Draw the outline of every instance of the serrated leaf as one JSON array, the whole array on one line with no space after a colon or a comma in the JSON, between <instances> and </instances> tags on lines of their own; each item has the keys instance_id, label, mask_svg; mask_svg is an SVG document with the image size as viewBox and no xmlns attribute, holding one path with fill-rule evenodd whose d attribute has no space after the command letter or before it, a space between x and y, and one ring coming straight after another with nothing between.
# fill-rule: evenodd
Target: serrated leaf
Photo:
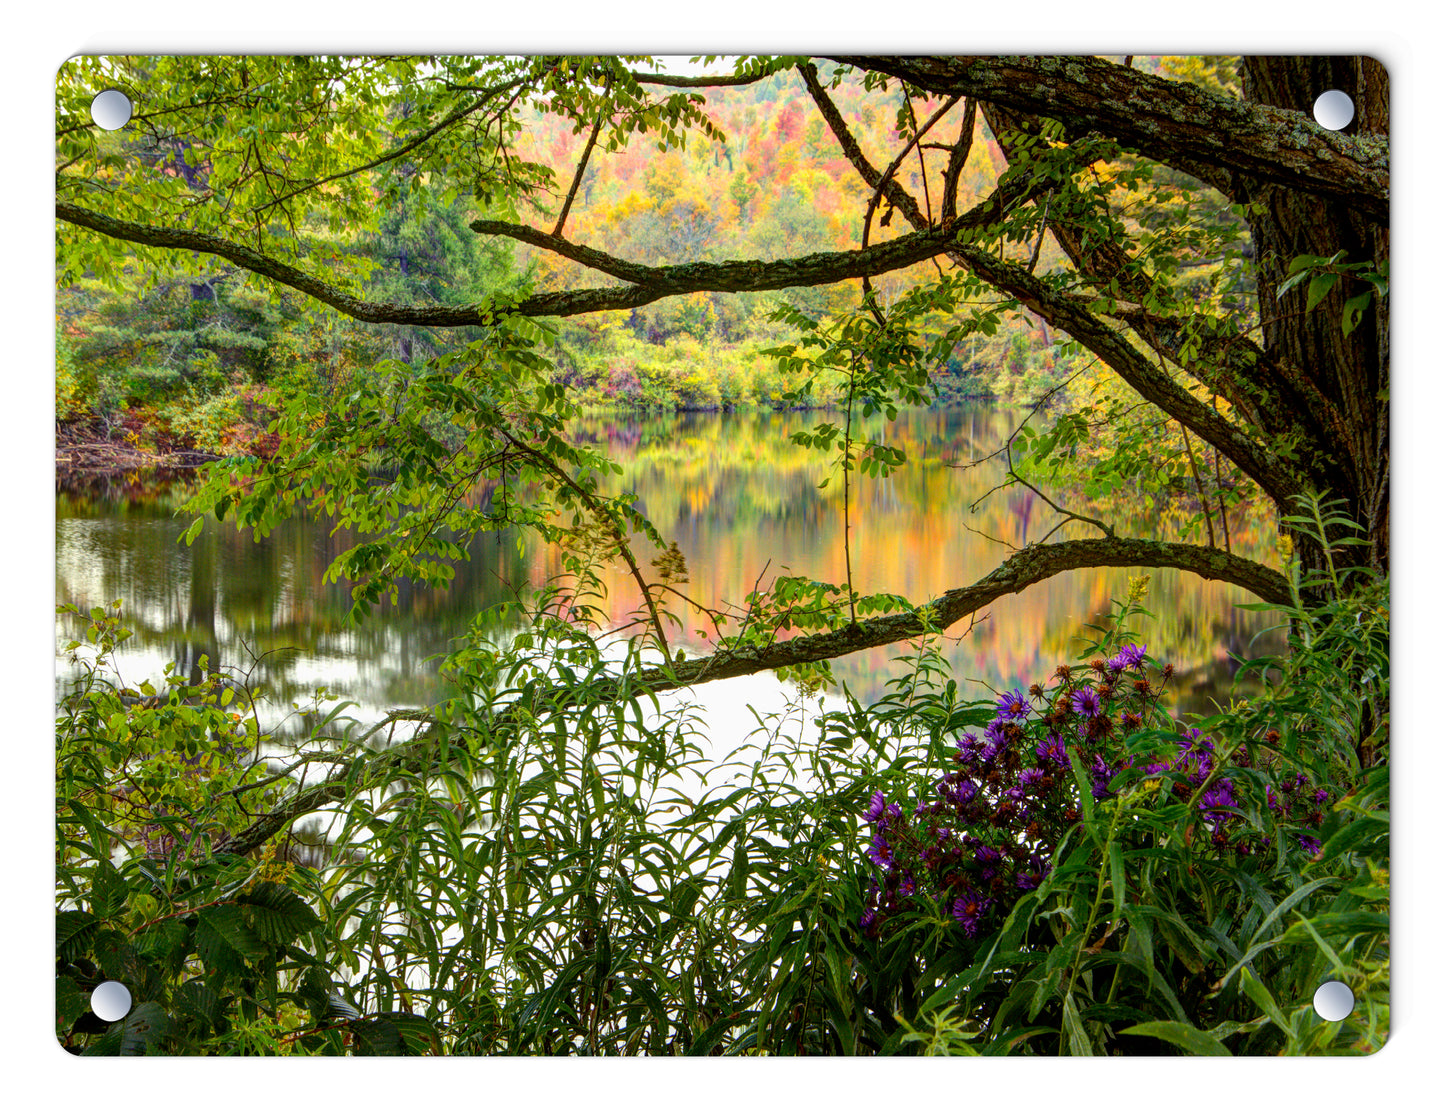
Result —
<instances>
[{"instance_id":1,"label":"serrated leaf","mask_svg":"<svg viewBox=\"0 0 1445 1112\"><path fill-rule=\"evenodd\" d=\"M239 972L244 966L246 957L263 953L266 948L245 923L241 909L233 904L201 909L199 913L195 934L196 951L208 965L223 973Z\"/></svg>"},{"instance_id":2,"label":"serrated leaf","mask_svg":"<svg viewBox=\"0 0 1445 1112\"><path fill-rule=\"evenodd\" d=\"M105 975L112 979L127 981L139 980L140 957L125 934L115 930L104 929L97 932L91 944L91 953Z\"/></svg>"},{"instance_id":3,"label":"serrated leaf","mask_svg":"<svg viewBox=\"0 0 1445 1112\"><path fill-rule=\"evenodd\" d=\"M88 950L90 943L99 927L99 921L96 916L89 912L76 910L58 912L56 919L56 942L58 956L66 961L72 961Z\"/></svg>"},{"instance_id":4,"label":"serrated leaf","mask_svg":"<svg viewBox=\"0 0 1445 1112\"><path fill-rule=\"evenodd\" d=\"M434 1025L421 1016L405 1014L391 1014L386 1017L395 1027L402 1041L403 1052L414 1055L422 1055L440 1053L440 1036Z\"/></svg>"},{"instance_id":5,"label":"serrated leaf","mask_svg":"<svg viewBox=\"0 0 1445 1112\"><path fill-rule=\"evenodd\" d=\"M159 1004L149 1001L138 1005L122 1020L112 1024L101 1038L84 1051L84 1056L138 1056L153 1052L159 1052L164 1039L170 1030L171 1022Z\"/></svg>"},{"instance_id":6,"label":"serrated leaf","mask_svg":"<svg viewBox=\"0 0 1445 1112\"><path fill-rule=\"evenodd\" d=\"M301 896L284 886L270 882L262 882L240 899L246 923L261 940L281 944L288 943L320 924L320 918Z\"/></svg>"},{"instance_id":7,"label":"serrated leaf","mask_svg":"<svg viewBox=\"0 0 1445 1112\"><path fill-rule=\"evenodd\" d=\"M57 1028L62 1031L68 1031L77 1019L87 1011L89 1006L88 994L84 993L74 979L66 975L61 975L56 977L55 998L56 1018Z\"/></svg>"},{"instance_id":8,"label":"serrated leaf","mask_svg":"<svg viewBox=\"0 0 1445 1112\"><path fill-rule=\"evenodd\" d=\"M368 1056L401 1056L404 1052L401 1036L396 1024L384 1016L356 1022L349 1027L354 1039L354 1054Z\"/></svg>"},{"instance_id":9,"label":"serrated leaf","mask_svg":"<svg viewBox=\"0 0 1445 1112\"><path fill-rule=\"evenodd\" d=\"M180 985L173 997L173 1006L177 1015L187 1015L199 1019L214 1030L224 1021L224 1010L222 998L216 991L199 978L193 978Z\"/></svg>"},{"instance_id":10,"label":"serrated leaf","mask_svg":"<svg viewBox=\"0 0 1445 1112\"><path fill-rule=\"evenodd\" d=\"M121 873L109 860L101 862L94 873L92 881L91 900L92 911L101 918L109 918L117 914L125 908L129 893L129 887Z\"/></svg>"},{"instance_id":11,"label":"serrated leaf","mask_svg":"<svg viewBox=\"0 0 1445 1112\"><path fill-rule=\"evenodd\" d=\"M188 951L190 928L178 918L169 918L150 924L135 934L131 942L138 952L148 960L163 966L178 967Z\"/></svg>"}]
</instances>

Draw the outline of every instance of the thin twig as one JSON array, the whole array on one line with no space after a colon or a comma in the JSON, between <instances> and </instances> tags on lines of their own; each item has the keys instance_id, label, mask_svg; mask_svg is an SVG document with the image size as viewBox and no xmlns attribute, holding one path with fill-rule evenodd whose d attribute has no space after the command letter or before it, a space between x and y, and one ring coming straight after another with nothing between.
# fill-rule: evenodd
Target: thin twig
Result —
<instances>
[{"instance_id":1,"label":"thin twig","mask_svg":"<svg viewBox=\"0 0 1445 1112\"><path fill-rule=\"evenodd\" d=\"M1203 486L1196 458L1187 428L1181 423L1184 441L1192 472L1200 499L1205 519L1210 547L1215 547L1215 537L1209 507L1208 498Z\"/></svg>"},{"instance_id":2,"label":"thin twig","mask_svg":"<svg viewBox=\"0 0 1445 1112\"><path fill-rule=\"evenodd\" d=\"M580 158L570 188L551 234L560 237L567 217L587 167L589 157L596 143L608 106L604 104L599 110L591 133Z\"/></svg>"},{"instance_id":3,"label":"thin twig","mask_svg":"<svg viewBox=\"0 0 1445 1112\"><path fill-rule=\"evenodd\" d=\"M641 591L644 602L650 614L659 645L666 659L670 661L671 656L662 622L647 584L616 518L546 454L519 441L507 429L499 429L499 434L525 455L536 461L546 470L575 493L598 519L606 523L619 547L619 551Z\"/></svg>"}]
</instances>

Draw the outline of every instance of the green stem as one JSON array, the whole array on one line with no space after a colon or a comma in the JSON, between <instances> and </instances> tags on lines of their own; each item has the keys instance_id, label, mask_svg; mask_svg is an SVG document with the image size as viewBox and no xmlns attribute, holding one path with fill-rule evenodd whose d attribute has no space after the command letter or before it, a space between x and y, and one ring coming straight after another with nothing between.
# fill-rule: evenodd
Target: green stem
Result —
<instances>
[{"instance_id":1,"label":"green stem","mask_svg":"<svg viewBox=\"0 0 1445 1112\"><path fill-rule=\"evenodd\" d=\"M1104 895L1106 871L1109 867L1109 851L1114 841L1119 821L1124 809L1121 801L1116 799L1114 811L1104 845L1096 881L1096 892L1087 923L1081 935L1074 961L1071 966L1062 999L1066 1000L1071 995L1085 948L1092 933ZM1067 1034L1062 1025L1060 1029L1059 1056L1063 1055L1067 1042ZM1122 906L1123 893L1118 893L1118 898Z\"/></svg>"}]
</instances>

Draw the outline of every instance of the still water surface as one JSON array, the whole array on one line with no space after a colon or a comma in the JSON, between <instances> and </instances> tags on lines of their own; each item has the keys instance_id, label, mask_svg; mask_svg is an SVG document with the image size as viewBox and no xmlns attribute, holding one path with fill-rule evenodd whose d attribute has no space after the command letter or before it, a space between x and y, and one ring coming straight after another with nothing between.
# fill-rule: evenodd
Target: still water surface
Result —
<instances>
[{"instance_id":1,"label":"still water surface","mask_svg":"<svg viewBox=\"0 0 1445 1112\"><path fill-rule=\"evenodd\" d=\"M56 485L56 597L86 608L122 599L134 636L119 658L126 682L158 677L167 661L189 670L203 653L216 665L245 670L283 705L325 688L357 703L363 721L393 707L426 705L445 695L434 664L479 613L557 575L560 561L537 539L508 532L479 538L448 588L407 590L358 629L345 625L349 590L322 579L330 560L359 539L310 517L291 520L260 541L211 521L191 548L180 545L185 480L146 473L104 478L63 477ZM790 413L590 418L579 422L579 434L600 443L624 469L617 489L630 490L664 537L677 541L688 565L687 594L711 606L741 602L750 590L784 573L840 584L845 578L842 481L825 458L790 443L787 434L830 417ZM1039 541L1059 520L1047 504L1023 488L987 495L1003 478L996 452L1021 415L992 405L903 414L885 434L911 461L887 479L853 478L851 539L855 581L861 591L890 591L919 602L982 577L1016 546ZM994 603L966 636L945 646L956 677L998 688L1044 680L1058 663L1076 658L1086 627L1101 620L1138 570L1106 569L1067 573ZM1157 617L1137 630L1153 655L1178 667L1178 708L1204 712L1229 693L1230 655L1263 651L1272 641L1269 617L1235 608L1248 594L1180 572L1154 571L1148 600ZM869 651L834 663L835 676L865 699L879 695L902 646ZM1230 520L1234 551L1264 561L1273 541L1273 521ZM605 574L611 619L622 626L641 601L620 563ZM778 684L754 679L715 685L704 701L739 705L774 697ZM680 642L691 653L709 652L701 619L689 618ZM1116 518L1115 527L1142 536L1156 535L1159 521ZM57 656L57 683L64 684L70 666ZM1050 539L1090 535L1074 526Z\"/></svg>"}]
</instances>

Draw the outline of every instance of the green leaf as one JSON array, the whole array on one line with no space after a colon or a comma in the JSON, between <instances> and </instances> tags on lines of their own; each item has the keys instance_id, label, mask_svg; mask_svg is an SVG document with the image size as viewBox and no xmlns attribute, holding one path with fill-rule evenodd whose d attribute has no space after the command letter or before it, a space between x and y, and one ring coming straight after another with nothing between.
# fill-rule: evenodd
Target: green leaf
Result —
<instances>
[{"instance_id":1,"label":"green leaf","mask_svg":"<svg viewBox=\"0 0 1445 1112\"><path fill-rule=\"evenodd\" d=\"M1073 1001L1073 993L1064 996L1063 1005L1063 1024L1071 1054L1078 1056L1094 1056L1094 1049L1088 1037Z\"/></svg>"},{"instance_id":2,"label":"green leaf","mask_svg":"<svg viewBox=\"0 0 1445 1112\"><path fill-rule=\"evenodd\" d=\"M91 894L92 911L101 918L109 918L117 914L126 907L129 894L129 886L120 872L108 859L100 863L93 875Z\"/></svg>"},{"instance_id":3,"label":"green leaf","mask_svg":"<svg viewBox=\"0 0 1445 1112\"><path fill-rule=\"evenodd\" d=\"M244 968L246 958L263 953L266 947L246 924L241 909L233 904L200 909L195 935L195 950L208 965L223 973L237 973Z\"/></svg>"},{"instance_id":4,"label":"green leaf","mask_svg":"<svg viewBox=\"0 0 1445 1112\"><path fill-rule=\"evenodd\" d=\"M1356 820L1335 833L1326 841L1313 865L1317 867L1342 855L1353 852L1368 844L1372 846L1379 840L1388 837L1390 826L1388 821L1369 817Z\"/></svg>"},{"instance_id":5,"label":"green leaf","mask_svg":"<svg viewBox=\"0 0 1445 1112\"><path fill-rule=\"evenodd\" d=\"M1189 1025L1173 1021L1151 1021L1124 1029L1121 1034L1155 1038L1176 1045L1190 1054L1202 1056L1232 1056L1229 1050L1219 1041L1203 1031Z\"/></svg>"},{"instance_id":6,"label":"green leaf","mask_svg":"<svg viewBox=\"0 0 1445 1112\"><path fill-rule=\"evenodd\" d=\"M238 898L246 924L260 940L274 944L286 944L321 924L320 918L298 894L282 885L264 881L257 884L247 893Z\"/></svg>"},{"instance_id":7,"label":"green leaf","mask_svg":"<svg viewBox=\"0 0 1445 1112\"><path fill-rule=\"evenodd\" d=\"M178 972L189 950L190 929L180 918L168 918L146 926L133 937L133 945L146 960Z\"/></svg>"},{"instance_id":8,"label":"green leaf","mask_svg":"<svg viewBox=\"0 0 1445 1112\"><path fill-rule=\"evenodd\" d=\"M355 1040L355 1054L359 1056L402 1056L405 1052L400 1032L394 1022L385 1016L352 1023L349 1028Z\"/></svg>"},{"instance_id":9,"label":"green leaf","mask_svg":"<svg viewBox=\"0 0 1445 1112\"><path fill-rule=\"evenodd\" d=\"M1310 283L1307 293L1306 312L1311 312L1330 291L1338 281L1339 275L1327 272L1317 275Z\"/></svg>"},{"instance_id":10,"label":"green leaf","mask_svg":"<svg viewBox=\"0 0 1445 1112\"><path fill-rule=\"evenodd\" d=\"M1304 943L1314 938L1316 932L1323 937L1348 937L1359 934L1388 934L1390 927L1389 915L1374 912L1355 911L1325 914L1292 924L1283 934L1283 941L1292 944Z\"/></svg>"},{"instance_id":11,"label":"green leaf","mask_svg":"<svg viewBox=\"0 0 1445 1112\"><path fill-rule=\"evenodd\" d=\"M56 919L56 937L57 953L62 960L73 961L88 950L100 922L93 913L76 910L58 912Z\"/></svg>"},{"instance_id":12,"label":"green leaf","mask_svg":"<svg viewBox=\"0 0 1445 1112\"><path fill-rule=\"evenodd\" d=\"M200 1020L212 1030L218 1030L225 1018L224 1004L220 995L200 978L192 978L179 986L172 999L173 1008L177 1016L190 1016Z\"/></svg>"},{"instance_id":13,"label":"green leaf","mask_svg":"<svg viewBox=\"0 0 1445 1112\"><path fill-rule=\"evenodd\" d=\"M61 975L56 978L55 992L57 1028L61 1031L68 1031L77 1019L89 1009L89 999L73 978L67 975Z\"/></svg>"},{"instance_id":14,"label":"green leaf","mask_svg":"<svg viewBox=\"0 0 1445 1112\"><path fill-rule=\"evenodd\" d=\"M1342 332L1344 336L1348 336L1356 329L1369 306L1373 291L1368 290L1363 293L1347 300L1344 307L1342 318Z\"/></svg>"},{"instance_id":15,"label":"green leaf","mask_svg":"<svg viewBox=\"0 0 1445 1112\"><path fill-rule=\"evenodd\" d=\"M1274 1024L1287 1033L1292 1030L1267 987L1247 967L1241 970L1240 979L1241 987L1245 993L1265 1014Z\"/></svg>"},{"instance_id":16,"label":"green leaf","mask_svg":"<svg viewBox=\"0 0 1445 1112\"><path fill-rule=\"evenodd\" d=\"M111 1025L100 1039L84 1051L85 1056L136 1056L161 1052L162 1044L171 1027L171 1021L159 1004L153 1001L147 1001L135 1007L124 1019Z\"/></svg>"}]
</instances>

